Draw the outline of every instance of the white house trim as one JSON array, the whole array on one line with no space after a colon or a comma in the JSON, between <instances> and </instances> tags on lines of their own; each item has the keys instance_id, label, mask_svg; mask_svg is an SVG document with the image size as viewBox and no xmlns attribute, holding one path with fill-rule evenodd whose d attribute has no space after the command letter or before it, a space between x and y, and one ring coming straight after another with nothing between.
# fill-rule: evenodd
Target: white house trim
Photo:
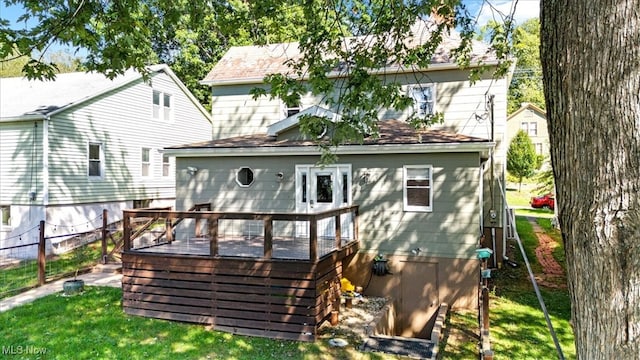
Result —
<instances>
[{"instance_id":1,"label":"white house trim","mask_svg":"<svg viewBox=\"0 0 640 360\"><path fill-rule=\"evenodd\" d=\"M495 142L483 142L481 143L454 143L432 144L405 144L399 145L395 144L379 145L355 145L339 146L334 150L337 155L378 154L432 153L463 152L477 152L488 156L489 152L496 144ZM195 148L175 149L167 148L163 151L167 154L178 157L222 157L245 156L272 156L276 155L280 156L301 155L319 155L321 151L315 146L272 147L264 146L253 148L244 148L240 147L234 148Z\"/></svg>"}]
</instances>

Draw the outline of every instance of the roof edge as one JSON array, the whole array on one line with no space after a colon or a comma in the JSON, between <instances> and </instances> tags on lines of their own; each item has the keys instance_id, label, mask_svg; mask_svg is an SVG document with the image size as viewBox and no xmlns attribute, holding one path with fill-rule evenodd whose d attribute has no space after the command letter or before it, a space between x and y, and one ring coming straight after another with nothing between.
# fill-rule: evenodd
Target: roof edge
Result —
<instances>
[{"instance_id":1,"label":"roof edge","mask_svg":"<svg viewBox=\"0 0 640 360\"><path fill-rule=\"evenodd\" d=\"M484 66L494 66L500 64L496 59L491 61L474 63L465 68L460 67L457 63L432 64L427 68L418 70L399 66L387 67L371 71L372 75L387 75L391 72L398 74L413 73L417 71L431 71L454 70L462 70L476 68ZM203 80L199 81L200 85L217 86L242 85L263 83L264 77L254 77L250 78L223 80ZM327 78L335 79L347 77L348 73L332 71L327 74ZM308 80L309 76L305 76L299 80Z\"/></svg>"},{"instance_id":2,"label":"roof edge","mask_svg":"<svg viewBox=\"0 0 640 360\"><path fill-rule=\"evenodd\" d=\"M476 152L488 155L490 150L494 148L497 143L489 141L465 143L458 142L452 143L408 144L359 145L341 145L334 149L335 155L386 154L432 153L447 153ZM222 157L245 156L287 156L320 155L321 153L317 146L292 146L288 147L259 147L255 148L251 147L205 148L167 148L163 149L163 153L169 155L179 157Z\"/></svg>"}]
</instances>

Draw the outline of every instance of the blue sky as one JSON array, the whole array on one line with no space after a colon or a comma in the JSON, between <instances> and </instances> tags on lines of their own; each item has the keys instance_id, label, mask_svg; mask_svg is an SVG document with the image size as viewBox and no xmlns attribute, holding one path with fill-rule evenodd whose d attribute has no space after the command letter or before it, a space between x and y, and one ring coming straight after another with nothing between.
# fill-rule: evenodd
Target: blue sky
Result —
<instances>
[{"instance_id":1,"label":"blue sky","mask_svg":"<svg viewBox=\"0 0 640 360\"><path fill-rule=\"evenodd\" d=\"M539 7L540 0L466 0L462 0L473 15L478 15L479 19L478 24L482 25L491 19L497 16L496 9L501 12L507 14L511 12L512 4L517 2L515 18L518 24L530 18L539 16ZM13 23L20 15L22 11L22 6L13 6L7 7L4 3L4 1L0 1L0 18L7 19ZM493 7L493 10L488 4L489 1Z\"/></svg>"},{"instance_id":2,"label":"blue sky","mask_svg":"<svg viewBox=\"0 0 640 360\"><path fill-rule=\"evenodd\" d=\"M516 7L514 17L516 24L520 24L531 18L539 17L540 9L540 0L487 0L462 0L471 14L478 17L478 24L482 25L493 19L498 20L500 19L500 13L506 14L510 14L512 11L514 3L516 3ZM492 4L490 7L488 3Z\"/></svg>"}]
</instances>

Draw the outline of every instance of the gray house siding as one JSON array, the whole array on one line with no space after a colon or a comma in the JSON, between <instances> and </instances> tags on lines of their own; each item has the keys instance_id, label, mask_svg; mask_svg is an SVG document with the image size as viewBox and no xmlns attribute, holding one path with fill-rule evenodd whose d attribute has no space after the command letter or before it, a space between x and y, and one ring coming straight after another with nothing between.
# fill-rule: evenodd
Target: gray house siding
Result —
<instances>
[{"instance_id":1,"label":"gray house siding","mask_svg":"<svg viewBox=\"0 0 640 360\"><path fill-rule=\"evenodd\" d=\"M43 127L41 121L28 121L0 122L0 204L31 204L30 192L37 191L37 196L41 196L42 178L42 131Z\"/></svg>"},{"instance_id":2,"label":"gray house siding","mask_svg":"<svg viewBox=\"0 0 640 360\"><path fill-rule=\"evenodd\" d=\"M487 139L492 139L497 143L494 152L494 177L490 174L491 168L487 166L484 172L484 207L483 220L486 226L492 227L496 226L500 227L502 223L504 203L502 198L501 189L505 183L504 174L506 170L506 154L508 146L506 139L506 111L507 79L492 79L490 73L486 73L472 85L469 79L469 70L450 69L427 71L422 73L402 74L394 74L392 79L406 86L414 84L435 84L435 111L443 114L445 121L441 124L434 124L431 128ZM214 124L214 138L223 138L240 135L264 133L266 127L284 118L281 100L262 97L254 100L249 93L250 89L260 84L245 84L243 85L218 85L213 87L213 95L212 116ZM406 119L408 112L402 113L381 109L380 119ZM322 103L320 99L309 94L300 101L303 108ZM488 101L488 95L494 95L493 130ZM497 217L496 222L491 222L489 214L490 209L495 209ZM282 137L288 138L296 137L296 129ZM493 180L493 187L489 186Z\"/></svg>"},{"instance_id":3,"label":"gray house siding","mask_svg":"<svg viewBox=\"0 0 640 360\"><path fill-rule=\"evenodd\" d=\"M119 220L123 209L134 207L134 200L148 200L151 206L169 206L175 203L175 159L170 157L168 170L163 162L162 148L173 145L211 140L212 129L209 115L181 84L173 79L170 70L164 66L153 66L150 82L144 82L140 76L128 75L118 81L105 84L105 78L87 73L86 81L92 82L86 88L92 92L78 99L49 96L42 89L51 87L51 83L21 82L17 78L10 80L25 89L37 89L40 97L30 102L34 112L37 104L51 104L46 111L36 110L33 115L25 115L21 112L3 112L4 118L0 119L0 206L11 206L11 225L0 227L0 240L25 241L31 237L40 220L46 220L45 234L51 236L72 228L68 233L100 227L102 210L109 210L109 222ZM170 96L170 117L154 118L154 89ZM101 144L101 177L89 176L89 143ZM61 74L58 89L70 88L70 94L78 96L78 87L83 87L84 74ZM142 174L142 148L149 150L148 177ZM4 111L15 103L5 91L2 96ZM30 198L30 192L35 192L35 198Z\"/></svg>"},{"instance_id":4,"label":"gray house siding","mask_svg":"<svg viewBox=\"0 0 640 360\"><path fill-rule=\"evenodd\" d=\"M210 125L196 111L185 96L181 96L181 91L164 73L153 76L151 87L140 80L57 115L50 122L50 179L49 200L51 204L79 203L154 198L172 198L175 192L173 171L167 176L162 176L162 147L192 141L210 140ZM169 122L152 118L152 93L153 89L172 94L174 118ZM91 141L103 145L104 159L104 175L99 179L88 177L88 145ZM150 176L143 178L141 167L142 147L150 149Z\"/></svg>"},{"instance_id":5,"label":"gray house siding","mask_svg":"<svg viewBox=\"0 0 640 360\"><path fill-rule=\"evenodd\" d=\"M416 248L421 248L422 255L452 258L474 258L479 236L479 158L477 153L445 153L441 154L364 155L342 155L337 163L352 165L352 203L360 206L360 237L363 251L376 253L409 254ZM213 210L232 212L268 211L273 212L295 212L295 165L316 163L318 158L314 156L284 156L280 157L245 157L177 158L177 184L176 209L187 209L196 203L206 202L212 204ZM403 165L433 165L433 212L412 212L403 210ZM245 166L254 170L254 183L248 187L240 187L235 180L236 170ZM198 172L192 176L186 170L187 166L198 167ZM363 183L359 181L365 173L369 174L369 183ZM284 180L278 183L275 176L279 172L284 173Z\"/></svg>"}]
</instances>

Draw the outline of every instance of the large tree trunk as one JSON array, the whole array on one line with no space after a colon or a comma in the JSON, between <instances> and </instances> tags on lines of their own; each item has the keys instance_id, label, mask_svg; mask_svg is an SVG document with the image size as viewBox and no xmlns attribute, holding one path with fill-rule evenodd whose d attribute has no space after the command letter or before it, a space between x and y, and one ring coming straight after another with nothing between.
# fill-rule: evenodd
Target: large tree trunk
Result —
<instances>
[{"instance_id":1,"label":"large tree trunk","mask_svg":"<svg viewBox=\"0 0 640 360\"><path fill-rule=\"evenodd\" d=\"M640 359L640 72L640 0L541 0L541 50L553 169L556 180L560 225L565 244L568 278L578 359Z\"/></svg>"}]
</instances>

